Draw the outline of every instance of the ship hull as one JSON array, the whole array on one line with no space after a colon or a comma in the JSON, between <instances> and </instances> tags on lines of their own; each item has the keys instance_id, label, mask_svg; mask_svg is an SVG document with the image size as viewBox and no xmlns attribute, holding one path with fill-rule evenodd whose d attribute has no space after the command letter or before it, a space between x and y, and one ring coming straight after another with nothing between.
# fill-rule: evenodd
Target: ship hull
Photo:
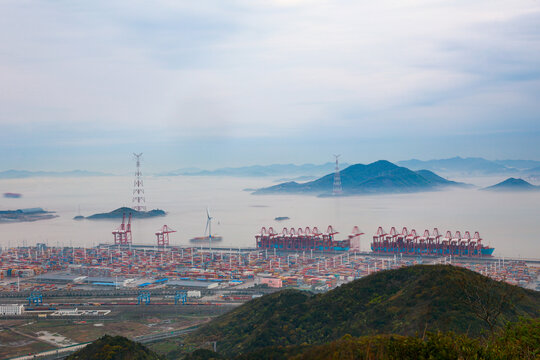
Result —
<instances>
[{"instance_id":1,"label":"ship hull","mask_svg":"<svg viewBox=\"0 0 540 360\"><path fill-rule=\"evenodd\" d=\"M197 237L190 239L190 242L195 243L203 243L218 242L222 241L223 238L220 236L212 236L211 238L207 236L205 237Z\"/></svg>"},{"instance_id":2,"label":"ship hull","mask_svg":"<svg viewBox=\"0 0 540 360\"><path fill-rule=\"evenodd\" d=\"M399 254L410 255L433 256L447 256L452 255L452 256L475 257L481 256L482 257L491 257L495 249L490 247L485 247L480 249L480 255L477 249L471 250L469 254L469 249L462 249L461 251L458 249L441 249L443 248L429 250L420 248L412 249L401 248L383 247L375 247L372 243L371 248L372 252L378 254Z\"/></svg>"}]
</instances>

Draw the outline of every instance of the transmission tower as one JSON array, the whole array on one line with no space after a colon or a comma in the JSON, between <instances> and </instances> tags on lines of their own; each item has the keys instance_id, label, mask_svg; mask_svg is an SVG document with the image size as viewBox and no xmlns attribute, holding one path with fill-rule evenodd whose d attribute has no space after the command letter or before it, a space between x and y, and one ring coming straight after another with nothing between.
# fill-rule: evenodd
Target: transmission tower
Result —
<instances>
[{"instance_id":1,"label":"transmission tower","mask_svg":"<svg viewBox=\"0 0 540 360\"><path fill-rule=\"evenodd\" d=\"M138 154L134 154L136 161L136 168L134 184L133 195L133 199L132 201L134 205L133 208L138 211L146 211L143 183L142 176L140 169L140 161L143 153Z\"/></svg>"},{"instance_id":2,"label":"transmission tower","mask_svg":"<svg viewBox=\"0 0 540 360\"><path fill-rule=\"evenodd\" d=\"M333 195L341 195L342 193L342 188L340 176L338 158L342 155L334 155L335 157L335 171L334 176L333 191Z\"/></svg>"}]
</instances>

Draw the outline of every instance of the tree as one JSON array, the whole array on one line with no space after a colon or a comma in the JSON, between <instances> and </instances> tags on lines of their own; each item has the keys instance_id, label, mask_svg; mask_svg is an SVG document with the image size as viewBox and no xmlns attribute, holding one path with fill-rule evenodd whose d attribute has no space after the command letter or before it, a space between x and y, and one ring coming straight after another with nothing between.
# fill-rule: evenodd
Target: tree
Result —
<instances>
[{"instance_id":1,"label":"tree","mask_svg":"<svg viewBox=\"0 0 540 360\"><path fill-rule=\"evenodd\" d=\"M504 312L510 310L514 307L514 302L517 295L517 287L509 285L502 281L494 281L487 277L470 277L466 278L462 277L457 281L463 293L462 299L465 306L468 306L475 316L480 319L486 324L489 331L490 337L493 337L494 332L499 324L499 317Z\"/></svg>"}]
</instances>

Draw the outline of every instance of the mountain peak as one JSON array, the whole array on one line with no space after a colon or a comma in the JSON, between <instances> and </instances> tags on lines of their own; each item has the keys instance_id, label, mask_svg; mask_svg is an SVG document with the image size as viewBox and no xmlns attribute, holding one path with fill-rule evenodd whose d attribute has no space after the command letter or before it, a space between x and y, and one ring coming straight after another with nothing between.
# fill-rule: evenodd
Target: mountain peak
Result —
<instances>
[{"instance_id":1,"label":"mountain peak","mask_svg":"<svg viewBox=\"0 0 540 360\"><path fill-rule=\"evenodd\" d=\"M503 181L494 185L484 188L484 190L501 191L529 191L540 190L540 187L533 185L526 181L520 178L515 178L511 177Z\"/></svg>"},{"instance_id":2,"label":"mountain peak","mask_svg":"<svg viewBox=\"0 0 540 360\"><path fill-rule=\"evenodd\" d=\"M367 165L368 166L382 166L395 168L398 167L398 166L391 162L387 160L379 160Z\"/></svg>"},{"instance_id":3,"label":"mountain peak","mask_svg":"<svg viewBox=\"0 0 540 360\"><path fill-rule=\"evenodd\" d=\"M459 186L464 184L449 181L431 172L426 171L422 172L415 172L405 167L401 167L386 160L379 160L366 165L362 164L352 165L340 171L343 195L386 193L405 193L435 190L443 186ZM323 196L332 194L334 178L334 173L332 172L318 179L303 183L283 183L269 187L257 190L254 194L285 193L294 193L313 194Z\"/></svg>"}]
</instances>

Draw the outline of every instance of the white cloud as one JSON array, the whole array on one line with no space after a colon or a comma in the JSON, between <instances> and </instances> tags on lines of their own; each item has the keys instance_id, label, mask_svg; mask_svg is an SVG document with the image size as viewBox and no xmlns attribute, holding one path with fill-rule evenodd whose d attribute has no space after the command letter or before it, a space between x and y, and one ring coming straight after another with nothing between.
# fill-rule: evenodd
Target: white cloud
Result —
<instances>
[{"instance_id":1,"label":"white cloud","mask_svg":"<svg viewBox=\"0 0 540 360\"><path fill-rule=\"evenodd\" d=\"M62 129L67 144L109 129L113 133L134 127L144 134L170 140L196 136L231 137L291 137L309 133L324 137L336 123L345 135L360 133L370 136L407 133L427 133L436 129L456 134L507 130L506 118L516 118L520 129L538 130L533 119L539 116L537 101L539 91L540 31L536 25L540 19L540 2L526 0L507 1L308 1L264 0L206 1L133 1L49 2L16 0L0 3L0 43L0 126L11 129L25 125L45 131ZM69 135L74 126L88 130Z\"/></svg>"}]
</instances>

